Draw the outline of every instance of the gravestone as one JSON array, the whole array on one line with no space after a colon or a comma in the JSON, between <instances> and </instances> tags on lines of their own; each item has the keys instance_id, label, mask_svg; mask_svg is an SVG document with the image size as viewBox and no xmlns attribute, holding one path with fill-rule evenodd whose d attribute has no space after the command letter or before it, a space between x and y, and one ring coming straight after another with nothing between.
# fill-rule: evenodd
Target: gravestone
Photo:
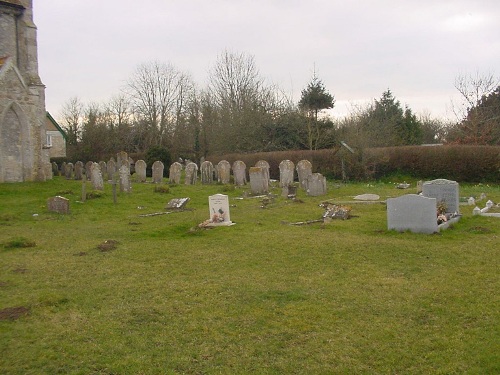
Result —
<instances>
[{"instance_id":1,"label":"gravestone","mask_svg":"<svg viewBox=\"0 0 500 375\"><path fill-rule=\"evenodd\" d=\"M380 196L376 194L360 194L362 195L358 195L353 198L354 200L367 201L376 201L380 199Z\"/></svg>"},{"instance_id":2,"label":"gravestone","mask_svg":"<svg viewBox=\"0 0 500 375\"><path fill-rule=\"evenodd\" d=\"M129 170L130 168L129 160L127 152L123 151L117 153L117 158L116 165L118 169L123 165L126 165Z\"/></svg>"},{"instance_id":3,"label":"gravestone","mask_svg":"<svg viewBox=\"0 0 500 375\"><path fill-rule=\"evenodd\" d=\"M162 183L163 180L164 166L163 162L157 160L153 163L152 168L152 179L153 183L157 184Z\"/></svg>"},{"instance_id":4,"label":"gravestone","mask_svg":"<svg viewBox=\"0 0 500 375\"><path fill-rule=\"evenodd\" d=\"M261 167L250 167L249 172L251 193L258 195L263 194L267 194L269 190L269 184L268 173L266 173L265 169Z\"/></svg>"},{"instance_id":5,"label":"gravestone","mask_svg":"<svg viewBox=\"0 0 500 375\"><path fill-rule=\"evenodd\" d=\"M117 171L116 163L114 159L113 158L109 158L111 159L107 162L107 180L109 181L113 180L113 177Z\"/></svg>"},{"instance_id":6,"label":"gravestone","mask_svg":"<svg viewBox=\"0 0 500 375\"><path fill-rule=\"evenodd\" d=\"M74 179L77 180L82 180L83 176L83 172L84 166L83 162L79 161L77 161L74 166Z\"/></svg>"},{"instance_id":7,"label":"gravestone","mask_svg":"<svg viewBox=\"0 0 500 375\"><path fill-rule=\"evenodd\" d=\"M404 231L408 230L415 233L423 233L430 234L438 231L437 216L436 207L437 209L437 199L413 194L408 194L400 197L387 199L387 222L389 230Z\"/></svg>"},{"instance_id":8,"label":"gravestone","mask_svg":"<svg viewBox=\"0 0 500 375\"><path fill-rule=\"evenodd\" d=\"M236 186L241 186L246 185L247 181L246 176L246 165L243 161L239 161L239 160L234 162L232 166L234 179L234 182Z\"/></svg>"},{"instance_id":9,"label":"gravestone","mask_svg":"<svg viewBox=\"0 0 500 375\"><path fill-rule=\"evenodd\" d=\"M130 157L128 157L128 161L129 169L131 174L134 173L135 173L135 164L134 160Z\"/></svg>"},{"instance_id":10,"label":"gravestone","mask_svg":"<svg viewBox=\"0 0 500 375\"><path fill-rule=\"evenodd\" d=\"M91 161L87 161L89 162L85 163L85 169L84 167L85 173L87 180L90 180L91 178L91 170L93 162Z\"/></svg>"},{"instance_id":11,"label":"gravestone","mask_svg":"<svg viewBox=\"0 0 500 375\"><path fill-rule=\"evenodd\" d=\"M213 225L231 225L232 223L230 217L229 200L227 195L219 194L209 196L209 201L210 223Z\"/></svg>"},{"instance_id":12,"label":"gravestone","mask_svg":"<svg viewBox=\"0 0 500 375\"><path fill-rule=\"evenodd\" d=\"M312 174L312 164L307 160L302 160L297 163L296 169L300 187L305 190L307 190L307 187L308 179Z\"/></svg>"},{"instance_id":13,"label":"gravestone","mask_svg":"<svg viewBox=\"0 0 500 375\"><path fill-rule=\"evenodd\" d=\"M201 164L200 168L201 174L201 183L204 184L212 184L214 180L214 168L213 164L209 161L203 161Z\"/></svg>"},{"instance_id":14,"label":"gravestone","mask_svg":"<svg viewBox=\"0 0 500 375\"><path fill-rule=\"evenodd\" d=\"M73 175L73 164L70 162L65 165L65 172L64 170L65 178L67 179L71 179Z\"/></svg>"},{"instance_id":15,"label":"gravestone","mask_svg":"<svg viewBox=\"0 0 500 375\"><path fill-rule=\"evenodd\" d=\"M61 176L65 176L66 164L66 162L62 162L61 166L60 173Z\"/></svg>"},{"instance_id":16,"label":"gravestone","mask_svg":"<svg viewBox=\"0 0 500 375\"><path fill-rule=\"evenodd\" d=\"M56 162L53 162L51 163L52 167L52 172L54 176L59 176L59 170L58 166Z\"/></svg>"},{"instance_id":17,"label":"gravestone","mask_svg":"<svg viewBox=\"0 0 500 375\"><path fill-rule=\"evenodd\" d=\"M169 183L172 184L178 184L180 183L182 167L182 164L178 162L173 162L175 163L172 163L169 169Z\"/></svg>"},{"instance_id":18,"label":"gravestone","mask_svg":"<svg viewBox=\"0 0 500 375\"><path fill-rule=\"evenodd\" d=\"M105 161L99 161L99 164L98 162L100 169L101 173L104 179L104 176L107 172L107 166Z\"/></svg>"},{"instance_id":19,"label":"gravestone","mask_svg":"<svg viewBox=\"0 0 500 375\"><path fill-rule=\"evenodd\" d=\"M119 169L120 189L120 191L123 192L129 193L131 190L130 175L130 171L128 166L124 164L123 163Z\"/></svg>"},{"instance_id":20,"label":"gravestone","mask_svg":"<svg viewBox=\"0 0 500 375\"><path fill-rule=\"evenodd\" d=\"M221 160L217 165L218 182L224 184L228 184L230 180L230 171L231 167L229 162L225 160Z\"/></svg>"},{"instance_id":21,"label":"gravestone","mask_svg":"<svg viewBox=\"0 0 500 375\"><path fill-rule=\"evenodd\" d=\"M92 165L90 178L93 189L94 190L104 190L103 179L100 167L101 166L97 163L93 163Z\"/></svg>"},{"instance_id":22,"label":"gravestone","mask_svg":"<svg viewBox=\"0 0 500 375\"><path fill-rule=\"evenodd\" d=\"M184 209L187 204L190 200L189 196L185 198L175 198L170 200L165 208L168 210L169 209L173 209L180 210Z\"/></svg>"},{"instance_id":23,"label":"gravestone","mask_svg":"<svg viewBox=\"0 0 500 375\"><path fill-rule=\"evenodd\" d=\"M69 200L65 198L60 196L55 196L57 197L52 197L47 200L47 207L49 211L54 212L65 214L69 214Z\"/></svg>"},{"instance_id":24,"label":"gravestone","mask_svg":"<svg viewBox=\"0 0 500 375\"><path fill-rule=\"evenodd\" d=\"M145 161L143 160L138 160L135 164L135 172L137 176L137 181L140 182L146 182L146 170L147 166Z\"/></svg>"},{"instance_id":25,"label":"gravestone","mask_svg":"<svg viewBox=\"0 0 500 375\"><path fill-rule=\"evenodd\" d=\"M444 179L437 179L435 180L423 182L422 191L423 196L431 198L436 198L438 205L440 202L444 202L446 206L446 213L459 213L459 185L457 182Z\"/></svg>"},{"instance_id":26,"label":"gravestone","mask_svg":"<svg viewBox=\"0 0 500 375\"><path fill-rule=\"evenodd\" d=\"M420 179L417 183L417 194L423 193L422 192L423 181L421 180Z\"/></svg>"},{"instance_id":27,"label":"gravestone","mask_svg":"<svg viewBox=\"0 0 500 375\"><path fill-rule=\"evenodd\" d=\"M264 175L264 176L267 180L267 183L269 187L270 175L270 167L268 162L264 160L259 160L255 165L255 167L259 167L263 169Z\"/></svg>"},{"instance_id":28,"label":"gravestone","mask_svg":"<svg viewBox=\"0 0 500 375\"><path fill-rule=\"evenodd\" d=\"M195 185L197 181L197 176L198 168L197 164L193 162L190 162L186 165L185 170L185 185Z\"/></svg>"},{"instance_id":29,"label":"gravestone","mask_svg":"<svg viewBox=\"0 0 500 375\"><path fill-rule=\"evenodd\" d=\"M292 161L288 160L284 160L279 164L280 176L280 187L284 187L293 184L294 178L294 164Z\"/></svg>"},{"instance_id":30,"label":"gravestone","mask_svg":"<svg viewBox=\"0 0 500 375\"><path fill-rule=\"evenodd\" d=\"M326 195L327 193L327 184L326 177L319 173L312 173L307 179L306 183L307 189L307 195L312 196L319 196Z\"/></svg>"}]
</instances>

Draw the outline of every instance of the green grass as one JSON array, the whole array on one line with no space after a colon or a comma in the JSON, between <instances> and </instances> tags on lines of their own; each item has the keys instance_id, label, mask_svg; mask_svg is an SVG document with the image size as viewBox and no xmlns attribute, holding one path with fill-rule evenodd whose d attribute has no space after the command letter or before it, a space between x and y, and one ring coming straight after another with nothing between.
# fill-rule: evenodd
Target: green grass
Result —
<instances>
[{"instance_id":1,"label":"green grass","mask_svg":"<svg viewBox=\"0 0 500 375\"><path fill-rule=\"evenodd\" d=\"M500 306L499 299L500 219L472 216L472 206L462 206L463 219L452 228L435 235L387 232L385 204L352 204L352 220L296 226L287 223L317 219L323 214L318 204L327 199L342 203L361 193L379 194L382 200L414 191L396 189L389 181L330 186L328 197L308 197L299 191L300 203L281 198L279 188L272 191L279 196L264 209L257 198L240 199L248 188L229 189L221 185L171 186L159 195L152 184L134 184L132 194L119 193L115 205L110 184L99 198L81 202L81 182L56 178L45 183L0 184L0 374L319 374L342 373L377 374L491 374L500 372ZM222 192L230 196L232 226L201 230L196 225L209 218L208 195ZM461 185L461 197L478 196L483 192L494 202L500 202L500 185ZM70 215L49 213L45 200L57 194L70 199ZM146 217L140 215L164 211L170 198L191 197L186 211Z\"/></svg>"}]
</instances>

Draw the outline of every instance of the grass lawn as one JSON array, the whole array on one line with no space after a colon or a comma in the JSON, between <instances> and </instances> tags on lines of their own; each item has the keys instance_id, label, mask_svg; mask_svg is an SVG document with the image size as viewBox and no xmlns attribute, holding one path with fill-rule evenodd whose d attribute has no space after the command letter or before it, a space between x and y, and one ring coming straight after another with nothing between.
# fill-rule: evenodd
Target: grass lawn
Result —
<instances>
[{"instance_id":1,"label":"grass lawn","mask_svg":"<svg viewBox=\"0 0 500 375\"><path fill-rule=\"evenodd\" d=\"M58 177L43 183L0 184L0 374L8 374L384 374L500 374L500 218L472 216L472 206L461 206L463 217L458 224L436 235L387 232L385 204L351 204L353 219L297 226L288 224L322 218L322 200L351 201L356 194L373 193L385 198L415 192L415 187L400 191L388 182L330 184L328 197L308 197L301 191L296 202L281 197L279 188L272 190L278 197L264 209L259 198L243 198L248 188L229 189L221 185L171 186L168 193L154 192L154 185L134 183L132 194L118 193L116 205L109 183L101 197L80 202L82 183ZM230 196L232 228L199 229L197 225L209 218L208 195L223 193ZM500 203L500 185L460 185L460 197L487 195L487 199ZM56 194L70 199L70 215L47 212L46 200ZM163 211L171 198L191 197L186 211L154 216L140 216Z\"/></svg>"}]
</instances>

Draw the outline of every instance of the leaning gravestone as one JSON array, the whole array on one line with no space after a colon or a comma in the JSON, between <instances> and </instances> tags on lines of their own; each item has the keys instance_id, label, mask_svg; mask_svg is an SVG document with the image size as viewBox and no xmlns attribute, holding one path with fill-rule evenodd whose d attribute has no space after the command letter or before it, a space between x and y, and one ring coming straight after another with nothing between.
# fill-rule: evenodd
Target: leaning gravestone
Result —
<instances>
[{"instance_id":1,"label":"leaning gravestone","mask_svg":"<svg viewBox=\"0 0 500 375\"><path fill-rule=\"evenodd\" d=\"M79 161L78 160L75 164L74 169L74 176L75 180L82 180L83 174L84 165L83 162Z\"/></svg>"},{"instance_id":2,"label":"leaning gravestone","mask_svg":"<svg viewBox=\"0 0 500 375\"><path fill-rule=\"evenodd\" d=\"M307 190L307 185L308 179L312 174L312 164L307 160L302 160L297 163L296 169L298 177L300 187L305 190Z\"/></svg>"},{"instance_id":3,"label":"leaning gravestone","mask_svg":"<svg viewBox=\"0 0 500 375\"><path fill-rule=\"evenodd\" d=\"M146 182L146 168L147 166L145 161L143 160L137 160L137 162L135 164L135 174L136 172L138 182Z\"/></svg>"},{"instance_id":4,"label":"leaning gravestone","mask_svg":"<svg viewBox=\"0 0 500 375\"><path fill-rule=\"evenodd\" d=\"M267 177L268 175L264 169L260 167L250 167L249 172L251 193L258 195L263 194L267 194L269 190L269 181Z\"/></svg>"},{"instance_id":5,"label":"leaning gravestone","mask_svg":"<svg viewBox=\"0 0 500 375\"><path fill-rule=\"evenodd\" d=\"M242 161L239 160L234 162L232 166L235 185L240 186L241 186L245 185L247 181L246 176L246 164Z\"/></svg>"},{"instance_id":6,"label":"leaning gravestone","mask_svg":"<svg viewBox=\"0 0 500 375\"><path fill-rule=\"evenodd\" d=\"M178 184L180 183L182 167L182 164L178 162L173 162L175 163L172 163L169 169L169 183L172 184Z\"/></svg>"},{"instance_id":7,"label":"leaning gravestone","mask_svg":"<svg viewBox=\"0 0 500 375\"><path fill-rule=\"evenodd\" d=\"M230 217L229 204L229 200L227 195L219 194L209 196L209 201L210 221L211 225L216 225L214 226L223 225L232 225Z\"/></svg>"},{"instance_id":8,"label":"leaning gravestone","mask_svg":"<svg viewBox=\"0 0 500 375\"><path fill-rule=\"evenodd\" d=\"M69 200L65 198L60 196L56 196L56 197L49 198L47 201L47 207L49 211L54 212L65 214L69 214Z\"/></svg>"},{"instance_id":9,"label":"leaning gravestone","mask_svg":"<svg viewBox=\"0 0 500 375\"><path fill-rule=\"evenodd\" d=\"M312 196L319 196L326 195L327 193L327 186L326 177L319 173L312 173L307 179L306 183L307 189L307 195Z\"/></svg>"},{"instance_id":10,"label":"leaning gravestone","mask_svg":"<svg viewBox=\"0 0 500 375\"><path fill-rule=\"evenodd\" d=\"M446 205L446 213L459 213L459 185L456 181L452 181L444 179L437 179L435 180L423 182L422 191L423 196L431 198L436 198L438 204L442 202Z\"/></svg>"},{"instance_id":11,"label":"leaning gravestone","mask_svg":"<svg viewBox=\"0 0 500 375\"><path fill-rule=\"evenodd\" d=\"M214 168L213 164L209 161L203 161L201 164L200 168L201 176L201 183L204 184L212 184L214 180Z\"/></svg>"},{"instance_id":12,"label":"leaning gravestone","mask_svg":"<svg viewBox=\"0 0 500 375\"><path fill-rule=\"evenodd\" d=\"M169 209L173 209L180 210L184 209L186 205L190 200L189 196L185 198L175 198L170 200L165 208L168 210Z\"/></svg>"},{"instance_id":13,"label":"leaning gravestone","mask_svg":"<svg viewBox=\"0 0 500 375\"><path fill-rule=\"evenodd\" d=\"M59 176L59 170L58 166L56 162L52 162L51 164L52 166L52 170L53 176Z\"/></svg>"},{"instance_id":14,"label":"leaning gravestone","mask_svg":"<svg viewBox=\"0 0 500 375\"><path fill-rule=\"evenodd\" d=\"M288 160L284 160L279 164L280 176L280 187L284 187L293 184L294 178L294 164L292 161Z\"/></svg>"},{"instance_id":15,"label":"leaning gravestone","mask_svg":"<svg viewBox=\"0 0 500 375\"><path fill-rule=\"evenodd\" d=\"M153 183L157 184L162 183L163 180L164 166L163 162L159 161L155 161L152 166L152 179Z\"/></svg>"},{"instance_id":16,"label":"leaning gravestone","mask_svg":"<svg viewBox=\"0 0 500 375\"><path fill-rule=\"evenodd\" d=\"M100 167L101 166L97 163L93 163L91 170L91 174L90 177L92 186L94 190L104 190L103 178L102 175Z\"/></svg>"},{"instance_id":17,"label":"leaning gravestone","mask_svg":"<svg viewBox=\"0 0 500 375\"><path fill-rule=\"evenodd\" d=\"M73 175L73 167L74 167L72 163L70 162L71 163L67 163L65 167L65 178L67 179L71 179Z\"/></svg>"},{"instance_id":18,"label":"leaning gravestone","mask_svg":"<svg viewBox=\"0 0 500 375\"><path fill-rule=\"evenodd\" d=\"M127 165L122 164L122 165L119 169L120 187L120 191L129 193L131 190L130 175L130 171Z\"/></svg>"},{"instance_id":19,"label":"leaning gravestone","mask_svg":"<svg viewBox=\"0 0 500 375\"><path fill-rule=\"evenodd\" d=\"M197 176L198 168L197 164L193 162L190 162L186 165L185 170L185 184L188 185L195 185L197 181Z\"/></svg>"},{"instance_id":20,"label":"leaning gravestone","mask_svg":"<svg viewBox=\"0 0 500 375\"><path fill-rule=\"evenodd\" d=\"M387 199L387 222L389 230L404 231L408 230L415 233L423 233L430 234L438 231L436 206L437 202L436 198L431 198L414 194L408 194L400 197Z\"/></svg>"},{"instance_id":21,"label":"leaning gravestone","mask_svg":"<svg viewBox=\"0 0 500 375\"><path fill-rule=\"evenodd\" d=\"M228 184L230 180L230 164L229 162L225 160L221 160L217 165L218 182L222 183L223 184Z\"/></svg>"},{"instance_id":22,"label":"leaning gravestone","mask_svg":"<svg viewBox=\"0 0 500 375\"><path fill-rule=\"evenodd\" d=\"M265 178L267 179L269 186L270 176L270 171L269 173L270 168L269 164L267 161L263 160L259 160L255 165L255 167L259 167L263 169Z\"/></svg>"}]
</instances>

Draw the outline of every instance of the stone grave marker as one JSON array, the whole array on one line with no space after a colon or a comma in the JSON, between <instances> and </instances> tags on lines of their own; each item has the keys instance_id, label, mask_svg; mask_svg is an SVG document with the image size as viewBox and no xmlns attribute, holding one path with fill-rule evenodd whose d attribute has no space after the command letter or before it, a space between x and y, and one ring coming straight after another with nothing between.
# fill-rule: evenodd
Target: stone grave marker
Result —
<instances>
[{"instance_id":1,"label":"stone grave marker","mask_svg":"<svg viewBox=\"0 0 500 375\"><path fill-rule=\"evenodd\" d=\"M229 203L229 199L227 195L219 194L209 196L210 223L215 226L222 225L232 225L230 217Z\"/></svg>"},{"instance_id":2,"label":"stone grave marker","mask_svg":"<svg viewBox=\"0 0 500 375\"><path fill-rule=\"evenodd\" d=\"M280 187L284 187L293 184L294 180L294 164L292 161L288 160L284 160L279 164L280 176Z\"/></svg>"},{"instance_id":3,"label":"stone grave marker","mask_svg":"<svg viewBox=\"0 0 500 375\"><path fill-rule=\"evenodd\" d=\"M70 162L65 165L65 172L64 170L65 178L67 179L71 179L73 175L73 169L74 167L72 163Z\"/></svg>"},{"instance_id":4,"label":"stone grave marker","mask_svg":"<svg viewBox=\"0 0 500 375\"><path fill-rule=\"evenodd\" d=\"M408 230L415 233L423 233L430 234L438 231L437 216L437 199L413 194L408 194L400 197L387 199L387 222L389 230L404 231Z\"/></svg>"},{"instance_id":5,"label":"stone grave marker","mask_svg":"<svg viewBox=\"0 0 500 375\"><path fill-rule=\"evenodd\" d=\"M212 184L214 181L214 168L213 164L209 161L203 161L201 164L200 168L201 174L201 183L204 184Z\"/></svg>"},{"instance_id":6,"label":"stone grave marker","mask_svg":"<svg viewBox=\"0 0 500 375\"><path fill-rule=\"evenodd\" d=\"M90 177L93 190L100 190L100 191L104 190L103 178L102 175L100 167L101 166L97 163L93 163L92 165Z\"/></svg>"},{"instance_id":7,"label":"stone grave marker","mask_svg":"<svg viewBox=\"0 0 500 375\"><path fill-rule=\"evenodd\" d=\"M123 151L121 151L117 153L117 158L116 165L118 169L123 165L126 165L129 170L130 168L129 160L127 152Z\"/></svg>"},{"instance_id":8,"label":"stone grave marker","mask_svg":"<svg viewBox=\"0 0 500 375\"><path fill-rule=\"evenodd\" d=\"M146 182L146 170L147 166L145 161L143 160L137 160L137 162L135 164L135 171L137 178L138 182L142 182L142 183Z\"/></svg>"},{"instance_id":9,"label":"stone grave marker","mask_svg":"<svg viewBox=\"0 0 500 375\"><path fill-rule=\"evenodd\" d=\"M185 198L176 198L172 199L168 202L166 207L165 207L167 210L172 209L180 210L185 208L185 207L190 200L191 199L187 197Z\"/></svg>"},{"instance_id":10,"label":"stone grave marker","mask_svg":"<svg viewBox=\"0 0 500 375\"><path fill-rule=\"evenodd\" d=\"M107 180L109 181L113 180L113 178L115 174L117 171L116 163L114 159L113 158L109 158L111 159L107 162Z\"/></svg>"},{"instance_id":11,"label":"stone grave marker","mask_svg":"<svg viewBox=\"0 0 500 375\"><path fill-rule=\"evenodd\" d=\"M104 179L104 176L107 172L107 166L105 161L99 161L99 164L98 162L101 172L101 173L103 176Z\"/></svg>"},{"instance_id":12,"label":"stone grave marker","mask_svg":"<svg viewBox=\"0 0 500 375\"><path fill-rule=\"evenodd\" d=\"M246 174L246 164L242 161L238 160L233 163L232 167L234 179L234 182L236 186L241 186L246 185L247 181Z\"/></svg>"},{"instance_id":13,"label":"stone grave marker","mask_svg":"<svg viewBox=\"0 0 500 375\"><path fill-rule=\"evenodd\" d=\"M312 174L312 164L307 160L302 160L297 163L296 169L299 182L299 185L302 189L307 190L307 187L308 179Z\"/></svg>"},{"instance_id":14,"label":"stone grave marker","mask_svg":"<svg viewBox=\"0 0 500 375\"><path fill-rule=\"evenodd\" d=\"M250 167L249 172L251 193L256 195L267 194L269 191L269 183L268 174L264 168L260 167Z\"/></svg>"},{"instance_id":15,"label":"stone grave marker","mask_svg":"<svg viewBox=\"0 0 500 375\"><path fill-rule=\"evenodd\" d=\"M456 181L452 181L444 179L435 179L437 180L428 181L424 182L422 188L422 194L426 197L432 198L436 198L438 205L440 202L444 202L446 206L446 213L459 213L459 185Z\"/></svg>"},{"instance_id":16,"label":"stone grave marker","mask_svg":"<svg viewBox=\"0 0 500 375\"><path fill-rule=\"evenodd\" d=\"M230 180L230 171L231 167L229 162L225 160L221 160L217 165L218 182L222 183L223 184L228 184Z\"/></svg>"},{"instance_id":17,"label":"stone grave marker","mask_svg":"<svg viewBox=\"0 0 500 375\"><path fill-rule=\"evenodd\" d=\"M85 169L84 167L85 173L87 180L90 180L91 178L91 170L93 162L91 161L89 161L85 163Z\"/></svg>"},{"instance_id":18,"label":"stone grave marker","mask_svg":"<svg viewBox=\"0 0 500 375\"><path fill-rule=\"evenodd\" d=\"M270 175L270 167L268 162L264 160L259 160L255 165L255 167L259 167L263 169L264 175L264 176L267 180L267 183L269 187Z\"/></svg>"},{"instance_id":19,"label":"stone grave marker","mask_svg":"<svg viewBox=\"0 0 500 375\"><path fill-rule=\"evenodd\" d=\"M368 194L362 194L358 195L353 198L354 200L367 201L378 201L380 198L380 196L376 194L372 194L366 193Z\"/></svg>"},{"instance_id":20,"label":"stone grave marker","mask_svg":"<svg viewBox=\"0 0 500 375\"><path fill-rule=\"evenodd\" d=\"M185 170L185 184L188 185L195 185L197 181L198 168L197 164L193 162L190 162L186 165Z\"/></svg>"},{"instance_id":21,"label":"stone grave marker","mask_svg":"<svg viewBox=\"0 0 500 375\"><path fill-rule=\"evenodd\" d=\"M119 169L120 190L121 192L125 192L127 193L131 192L130 171L129 167L127 165L123 164L122 164Z\"/></svg>"},{"instance_id":22,"label":"stone grave marker","mask_svg":"<svg viewBox=\"0 0 500 375\"><path fill-rule=\"evenodd\" d=\"M84 166L83 162L79 161L77 161L74 166L74 176L75 180L82 180L83 176L83 172Z\"/></svg>"},{"instance_id":23,"label":"stone grave marker","mask_svg":"<svg viewBox=\"0 0 500 375\"><path fill-rule=\"evenodd\" d=\"M417 194L423 193L422 192L423 181L421 180L420 179L417 183Z\"/></svg>"},{"instance_id":24,"label":"stone grave marker","mask_svg":"<svg viewBox=\"0 0 500 375\"><path fill-rule=\"evenodd\" d=\"M178 162L173 162L175 163L172 163L169 169L169 183L172 184L178 184L180 183L182 168L182 164Z\"/></svg>"},{"instance_id":25,"label":"stone grave marker","mask_svg":"<svg viewBox=\"0 0 500 375\"><path fill-rule=\"evenodd\" d=\"M152 182L156 184L160 184L163 180L164 166L163 162L157 160L153 163L152 168Z\"/></svg>"},{"instance_id":26,"label":"stone grave marker","mask_svg":"<svg viewBox=\"0 0 500 375\"><path fill-rule=\"evenodd\" d=\"M52 197L47 200L47 207L49 211L54 212L65 214L69 214L70 211L69 206L69 200L63 197L59 196L54 196L56 197Z\"/></svg>"},{"instance_id":27,"label":"stone grave marker","mask_svg":"<svg viewBox=\"0 0 500 375\"><path fill-rule=\"evenodd\" d=\"M306 183L307 189L307 195L312 196L321 196L327 194L327 184L326 177L319 173L313 173L308 176Z\"/></svg>"},{"instance_id":28,"label":"stone grave marker","mask_svg":"<svg viewBox=\"0 0 500 375\"><path fill-rule=\"evenodd\" d=\"M52 172L54 176L59 176L59 170L58 166L56 162L53 162L51 163L52 167Z\"/></svg>"}]
</instances>

